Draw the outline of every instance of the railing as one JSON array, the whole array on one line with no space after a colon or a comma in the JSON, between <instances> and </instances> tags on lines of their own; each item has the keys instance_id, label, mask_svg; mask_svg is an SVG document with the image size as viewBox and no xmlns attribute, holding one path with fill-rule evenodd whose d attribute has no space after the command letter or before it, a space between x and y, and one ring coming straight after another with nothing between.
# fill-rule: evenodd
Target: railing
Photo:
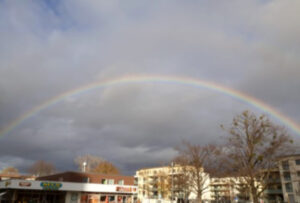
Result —
<instances>
[{"instance_id":1,"label":"railing","mask_svg":"<svg viewBox=\"0 0 300 203\"><path fill-rule=\"evenodd\" d=\"M283 193L281 189L268 189L263 192L266 194L282 194Z\"/></svg>"},{"instance_id":2,"label":"railing","mask_svg":"<svg viewBox=\"0 0 300 203\"><path fill-rule=\"evenodd\" d=\"M289 170L289 165L288 164L286 165L282 165L282 169L285 170Z\"/></svg>"}]
</instances>

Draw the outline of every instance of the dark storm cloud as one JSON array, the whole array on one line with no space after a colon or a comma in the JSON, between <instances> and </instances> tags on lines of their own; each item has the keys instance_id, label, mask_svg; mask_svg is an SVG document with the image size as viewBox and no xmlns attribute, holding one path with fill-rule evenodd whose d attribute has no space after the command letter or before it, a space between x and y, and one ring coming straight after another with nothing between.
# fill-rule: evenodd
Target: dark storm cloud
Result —
<instances>
[{"instance_id":1,"label":"dark storm cloud","mask_svg":"<svg viewBox=\"0 0 300 203\"><path fill-rule=\"evenodd\" d=\"M54 96L90 83L129 74L154 74L186 76L213 81L247 93L271 105L300 123L299 110L299 48L299 5L298 1L283 2L278 0L261 2L257 1L229 1L223 2L207 1L191 2L169 1L151 3L144 1L121 2L117 1L71 1L65 0L50 4L45 1L35 2L1 1L0 6L0 127L3 127L23 113ZM187 87L167 84L127 84L90 91L79 95L70 97L46 109L29 119L0 139L0 168L13 165L24 171L35 160L42 159L54 162L60 170L75 169L73 162L74 157L88 153L100 156L113 162L129 175L141 167L161 164L171 159L176 153L173 148L183 139L202 144L215 140L225 133L219 128L220 124L228 125L233 116L245 109L249 109L258 113L262 111L225 95L202 88Z\"/></svg>"}]
</instances>

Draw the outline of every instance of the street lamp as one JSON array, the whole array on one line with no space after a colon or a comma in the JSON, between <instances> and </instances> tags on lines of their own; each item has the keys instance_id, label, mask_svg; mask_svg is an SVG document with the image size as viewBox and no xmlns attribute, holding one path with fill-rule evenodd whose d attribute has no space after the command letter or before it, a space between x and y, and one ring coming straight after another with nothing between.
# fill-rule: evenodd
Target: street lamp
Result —
<instances>
[{"instance_id":1,"label":"street lamp","mask_svg":"<svg viewBox=\"0 0 300 203\"><path fill-rule=\"evenodd\" d=\"M87 162L84 161L82 164L83 164L83 172L86 172L86 168Z\"/></svg>"},{"instance_id":2,"label":"street lamp","mask_svg":"<svg viewBox=\"0 0 300 203\"><path fill-rule=\"evenodd\" d=\"M174 196L173 191L173 185L174 187L173 183L174 185L173 180L173 172L174 162L171 162L171 203L173 203L173 194Z\"/></svg>"}]
</instances>

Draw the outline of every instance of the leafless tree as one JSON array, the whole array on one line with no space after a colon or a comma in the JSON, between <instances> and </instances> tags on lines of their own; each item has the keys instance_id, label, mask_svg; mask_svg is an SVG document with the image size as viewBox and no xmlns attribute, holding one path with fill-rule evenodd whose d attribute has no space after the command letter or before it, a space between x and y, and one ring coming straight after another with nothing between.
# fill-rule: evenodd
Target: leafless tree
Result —
<instances>
[{"instance_id":1,"label":"leafless tree","mask_svg":"<svg viewBox=\"0 0 300 203\"><path fill-rule=\"evenodd\" d=\"M171 186L170 182L170 178L169 174L165 171L162 170L160 171L156 174L157 178L157 182L156 182L159 195L162 197L160 198L166 199L166 198L169 194Z\"/></svg>"},{"instance_id":2,"label":"leafless tree","mask_svg":"<svg viewBox=\"0 0 300 203\"><path fill-rule=\"evenodd\" d=\"M192 144L186 141L183 141L182 145L176 148L179 154L174 160L175 164L181 166L181 170L178 177L177 181L173 183L177 185L174 187L180 188L187 195L192 192L197 195L197 200L201 203L202 201L202 195L206 192L208 192L209 186L208 182L209 174L204 170L206 166L210 165L211 158L214 154L216 150L216 147L212 145L207 145L203 146L195 144Z\"/></svg>"},{"instance_id":3,"label":"leafless tree","mask_svg":"<svg viewBox=\"0 0 300 203\"><path fill-rule=\"evenodd\" d=\"M87 154L88 155L79 156L74 159L74 161L80 171L91 172L100 164L105 161L104 160L104 159L100 157L95 156Z\"/></svg>"},{"instance_id":4,"label":"leafless tree","mask_svg":"<svg viewBox=\"0 0 300 203\"><path fill-rule=\"evenodd\" d=\"M228 175L240 177L241 181L248 187L243 189L249 191L251 199L254 203L258 203L260 198L263 194L264 190L273 183L269 181L271 172L277 167L277 157L287 153L291 148L292 141L283 128L275 125L264 115L257 117L252 113L245 111L241 114L236 116L233 120L232 124L229 129L224 129L228 131L230 136L226 137L226 145L223 151L223 158L222 160L223 170L227 169L227 173Z\"/></svg>"},{"instance_id":5,"label":"leafless tree","mask_svg":"<svg viewBox=\"0 0 300 203\"><path fill-rule=\"evenodd\" d=\"M118 168L114 165L111 163L107 161L103 161L96 166L96 167L91 170L91 171L95 173L110 174L120 174L120 172Z\"/></svg>"},{"instance_id":6,"label":"leafless tree","mask_svg":"<svg viewBox=\"0 0 300 203\"><path fill-rule=\"evenodd\" d=\"M18 169L17 169L13 167L6 167L8 168L4 168L1 172L3 174L15 175L19 174Z\"/></svg>"},{"instance_id":7,"label":"leafless tree","mask_svg":"<svg viewBox=\"0 0 300 203\"><path fill-rule=\"evenodd\" d=\"M50 175L56 172L56 170L55 166L51 163L41 160L37 160L28 170L28 172L34 175L39 176L43 176Z\"/></svg>"}]
</instances>

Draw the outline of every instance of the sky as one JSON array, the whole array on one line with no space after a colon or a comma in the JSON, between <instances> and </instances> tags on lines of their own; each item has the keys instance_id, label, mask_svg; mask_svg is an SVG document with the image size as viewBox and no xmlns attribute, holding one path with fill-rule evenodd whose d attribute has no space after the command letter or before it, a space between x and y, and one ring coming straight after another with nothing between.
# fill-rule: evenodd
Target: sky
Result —
<instances>
[{"instance_id":1,"label":"sky","mask_svg":"<svg viewBox=\"0 0 300 203\"><path fill-rule=\"evenodd\" d=\"M220 1L214 0L184 1L174 0L156 1L134 0L125 1L79 0L26 1L8 0L0 0L0 129L4 129L12 122L27 112L54 97L92 83L110 80L126 76L150 75L182 77L208 81L239 91L263 102L300 125L300 79L300 0L232 0ZM115 164L124 174L133 175L136 169L160 165L172 159L176 154L174 147L178 146L183 139L196 144L219 143L226 134L219 125L229 126L234 116L246 110L259 114L267 114L275 124L284 126L297 143L300 135L292 130L279 119L261 109L223 93L202 87L187 86L177 83L142 82L138 83L127 83L95 89L67 97L60 101L36 113L0 137L0 170L11 165L23 172L38 159L51 162L61 171L77 169L73 161L75 157L90 154L101 157Z\"/></svg>"}]
</instances>

